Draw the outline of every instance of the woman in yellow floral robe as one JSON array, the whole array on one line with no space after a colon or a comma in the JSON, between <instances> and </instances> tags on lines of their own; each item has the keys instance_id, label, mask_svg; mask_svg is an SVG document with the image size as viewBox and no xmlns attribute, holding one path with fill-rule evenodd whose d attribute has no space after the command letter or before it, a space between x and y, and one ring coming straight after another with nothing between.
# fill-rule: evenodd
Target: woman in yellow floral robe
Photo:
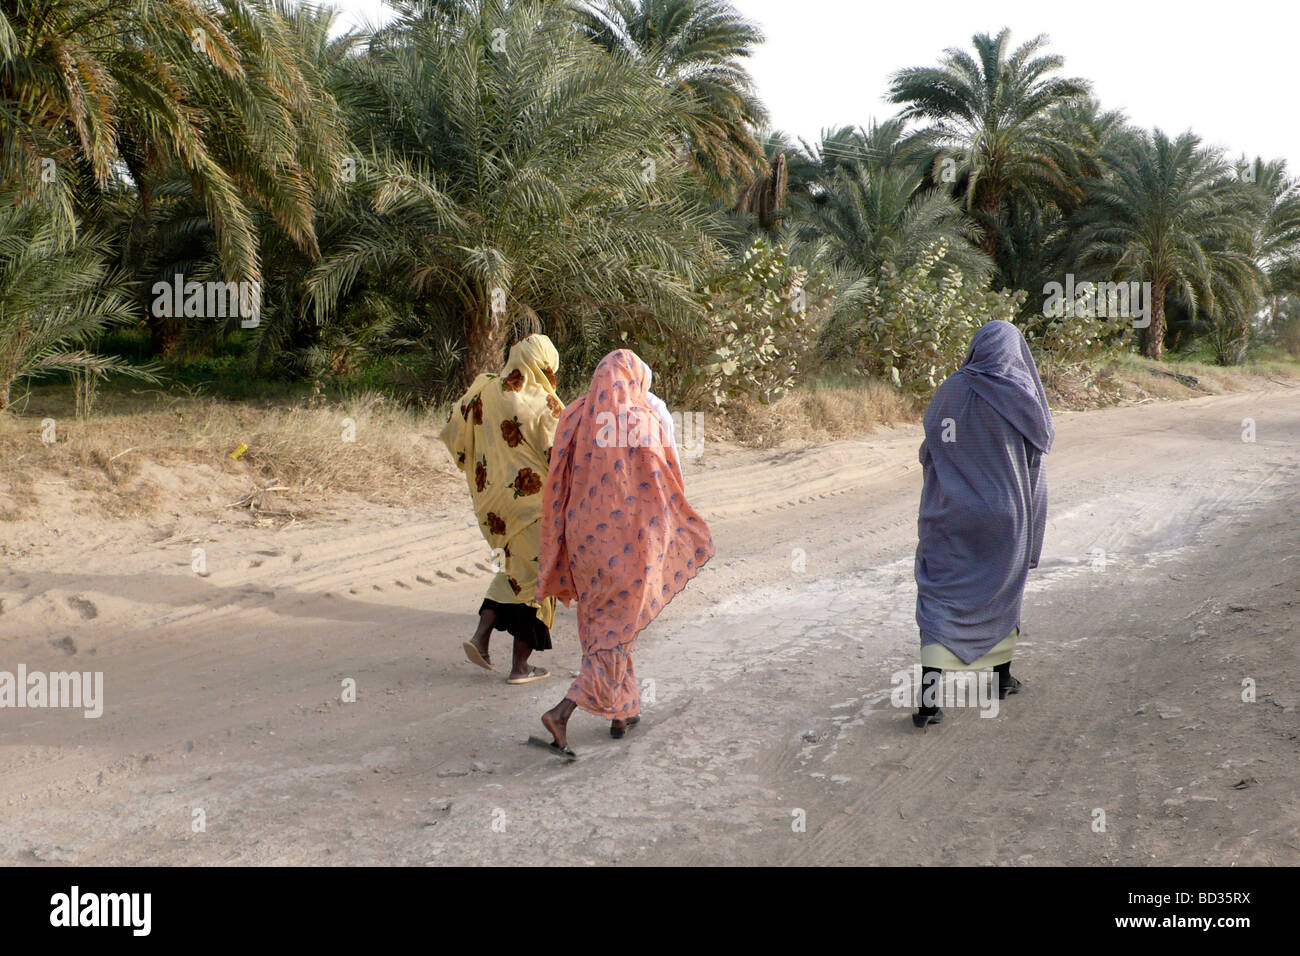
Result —
<instances>
[{"instance_id":1,"label":"woman in yellow floral robe","mask_svg":"<svg viewBox=\"0 0 1300 956\"><path fill-rule=\"evenodd\" d=\"M440 436L465 474L480 528L491 549L495 574L481 607L479 625L472 639L462 645L470 661L490 670L489 641L493 630L507 630L514 638L513 664L507 682L517 685L549 676L547 670L527 664L532 651L549 649L556 599L536 600L543 484L546 477L555 430L563 407L555 391L559 354L547 336L534 334L513 345L502 373L480 375L452 409Z\"/></svg>"}]
</instances>

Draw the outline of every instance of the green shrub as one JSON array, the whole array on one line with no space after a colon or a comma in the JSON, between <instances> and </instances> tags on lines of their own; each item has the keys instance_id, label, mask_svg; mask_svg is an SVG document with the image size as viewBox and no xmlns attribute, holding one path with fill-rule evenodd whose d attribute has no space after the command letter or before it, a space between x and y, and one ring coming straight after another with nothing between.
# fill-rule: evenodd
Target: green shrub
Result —
<instances>
[{"instance_id":1,"label":"green shrub","mask_svg":"<svg viewBox=\"0 0 1300 956\"><path fill-rule=\"evenodd\" d=\"M974 331L995 318L1013 322L1024 300L1024 292L991 291L984 281L973 283L958 270L947 268L944 261L950 248L944 239L929 247L913 264L901 270L888 263L883 266L879 278L863 280L844 292L840 304L827 327L821 347L828 356L850 359L862 373L892 381L898 388L916 395L927 395L948 375L960 366Z\"/></svg>"},{"instance_id":2,"label":"green shrub","mask_svg":"<svg viewBox=\"0 0 1300 956\"><path fill-rule=\"evenodd\" d=\"M1046 316L1039 313L1031 313L1018 323L1039 351L1057 364L1064 367L1094 362L1122 351L1131 338L1132 318L1120 316L1102 317L1082 313L1066 316Z\"/></svg>"},{"instance_id":3,"label":"green shrub","mask_svg":"<svg viewBox=\"0 0 1300 956\"><path fill-rule=\"evenodd\" d=\"M817 327L828 300L823 281L791 262L789 246L760 237L747 248L739 263L714 277L698 292L706 317L686 334L646 328L623 330L623 340L631 342L656 373L656 387L676 402L706 401L718 405L742 396L768 404L791 387L816 342Z\"/></svg>"}]
</instances>

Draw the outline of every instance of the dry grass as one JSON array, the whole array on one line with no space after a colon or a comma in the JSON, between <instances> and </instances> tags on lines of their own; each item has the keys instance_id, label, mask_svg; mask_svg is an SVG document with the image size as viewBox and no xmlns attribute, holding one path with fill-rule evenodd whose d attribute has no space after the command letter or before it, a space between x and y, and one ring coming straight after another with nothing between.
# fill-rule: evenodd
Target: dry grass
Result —
<instances>
[{"instance_id":1,"label":"dry grass","mask_svg":"<svg viewBox=\"0 0 1300 956\"><path fill-rule=\"evenodd\" d=\"M350 498L396 506L439 506L463 496L463 479L438 438L443 414L408 411L372 393L331 405L249 404L152 392L107 392L93 417L76 419L69 390L45 389L23 398L0 416L0 522L39 517L53 503L79 514L112 518L141 518L166 509L174 513L203 511L275 522L336 508ZM880 428L919 421L925 405L877 381L836 383L795 389L770 405L742 401L709 416L708 441L721 439L756 448L813 444L868 434ZM1043 366L1043 379L1055 408L1087 408L1124 402L1178 399L1244 389L1300 387L1300 364L1276 360L1233 370L1189 362L1157 363L1126 355L1093 368ZM42 422L53 419L56 441L42 442ZM355 441L344 440L345 418L355 423ZM1165 373L1195 377L1194 385Z\"/></svg>"},{"instance_id":2,"label":"dry grass","mask_svg":"<svg viewBox=\"0 0 1300 956\"><path fill-rule=\"evenodd\" d=\"M1157 362L1135 355L1124 355L1092 366L1056 366L1044 363L1039 369L1052 406L1067 409L1085 409L1114 404L1164 400L1177 400L1238 391L1283 387L1300 387L1300 363L1276 360L1229 368L1193 361Z\"/></svg>"},{"instance_id":3,"label":"dry grass","mask_svg":"<svg viewBox=\"0 0 1300 956\"><path fill-rule=\"evenodd\" d=\"M792 390L773 403L765 405L750 401L736 402L718 415L723 436L748 447L768 448L788 444L811 444L868 434L883 426L890 426L917 421L925 408L922 404L890 387L874 380L855 387L811 387Z\"/></svg>"},{"instance_id":4,"label":"dry grass","mask_svg":"<svg viewBox=\"0 0 1300 956\"><path fill-rule=\"evenodd\" d=\"M446 493L449 476L458 475L438 437L441 416L408 412L372 394L339 405L259 407L210 399L167 396L160 393L116 395L91 417L77 420L68 401L52 393L0 415L0 455L6 463L0 486L0 519L13 520L26 516L37 502L42 487L62 485L82 497L86 505L105 517L134 518L154 511L164 499L192 498L200 485L227 505L274 517L295 516L316 510L336 496L352 494L382 504L409 504ZM42 442L42 421L53 420L55 442ZM345 441L346 419L354 423L355 441Z\"/></svg>"},{"instance_id":5,"label":"dry grass","mask_svg":"<svg viewBox=\"0 0 1300 956\"><path fill-rule=\"evenodd\" d=\"M1285 361L1263 361L1235 367L1225 367L1193 361L1157 362L1135 355L1125 355L1109 364L1116 378L1129 390L1154 399L1178 399L1281 386L1300 386L1300 363Z\"/></svg>"}]
</instances>

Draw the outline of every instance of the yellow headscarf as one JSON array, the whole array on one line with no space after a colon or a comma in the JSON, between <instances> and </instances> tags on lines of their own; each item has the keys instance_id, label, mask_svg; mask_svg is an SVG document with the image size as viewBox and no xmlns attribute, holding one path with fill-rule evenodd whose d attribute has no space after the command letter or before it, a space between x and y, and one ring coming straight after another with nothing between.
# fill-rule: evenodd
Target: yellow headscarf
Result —
<instances>
[{"instance_id":1,"label":"yellow headscarf","mask_svg":"<svg viewBox=\"0 0 1300 956\"><path fill-rule=\"evenodd\" d=\"M557 349L548 337L542 334L533 334L515 344L511 349L502 373L503 383L509 383L516 372L523 377L525 386L536 386L558 399L556 391L559 357Z\"/></svg>"}]
</instances>

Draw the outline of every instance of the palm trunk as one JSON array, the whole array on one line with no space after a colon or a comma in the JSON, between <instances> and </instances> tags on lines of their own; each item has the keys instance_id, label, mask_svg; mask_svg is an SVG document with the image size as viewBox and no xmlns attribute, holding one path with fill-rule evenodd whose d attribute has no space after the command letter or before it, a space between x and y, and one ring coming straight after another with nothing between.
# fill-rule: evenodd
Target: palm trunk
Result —
<instances>
[{"instance_id":1,"label":"palm trunk","mask_svg":"<svg viewBox=\"0 0 1300 956\"><path fill-rule=\"evenodd\" d=\"M494 316L488 307L482 314L472 314L466 324L465 337L465 358L461 370L461 383L466 389L480 373L497 370L502 362L507 326L498 316Z\"/></svg>"},{"instance_id":2,"label":"palm trunk","mask_svg":"<svg viewBox=\"0 0 1300 956\"><path fill-rule=\"evenodd\" d=\"M169 357L175 352L181 337L180 319L153 316L151 309L147 309L146 323L150 334L151 353L157 356Z\"/></svg>"},{"instance_id":3,"label":"palm trunk","mask_svg":"<svg viewBox=\"0 0 1300 956\"><path fill-rule=\"evenodd\" d=\"M139 296L145 312L145 323L150 335L151 353L156 356L170 356L180 342L182 321L181 317L169 318L155 316L152 311L152 294L145 287ZM122 155L128 171L137 188L143 225L142 231L146 233L152 226L153 192L147 168L136 143L128 137L123 137L120 143ZM133 245L133 230L127 230L122 257L123 266L138 272L139 263L130 258L136 255Z\"/></svg>"},{"instance_id":4,"label":"palm trunk","mask_svg":"<svg viewBox=\"0 0 1300 956\"><path fill-rule=\"evenodd\" d=\"M991 222L995 222L1000 208L1000 193L990 190L982 193L977 207L988 216ZM980 241L980 250L996 261L997 243L997 233L995 227L990 224L985 224L983 230Z\"/></svg>"},{"instance_id":5,"label":"palm trunk","mask_svg":"<svg viewBox=\"0 0 1300 956\"><path fill-rule=\"evenodd\" d=\"M980 242L980 249L991 258L995 258L997 246L997 237L996 233L992 228L986 227L983 232Z\"/></svg>"},{"instance_id":6,"label":"palm trunk","mask_svg":"<svg viewBox=\"0 0 1300 956\"><path fill-rule=\"evenodd\" d=\"M1164 297L1166 285L1165 281L1157 281L1152 283L1151 299L1151 323L1145 331L1145 353L1147 357L1158 361L1162 359L1165 328L1165 318Z\"/></svg>"},{"instance_id":7,"label":"palm trunk","mask_svg":"<svg viewBox=\"0 0 1300 956\"><path fill-rule=\"evenodd\" d=\"M1251 329L1251 314L1247 310L1243 315L1241 323L1241 333L1239 339L1234 348L1233 359L1233 365L1239 365L1243 363L1250 343Z\"/></svg>"}]
</instances>

